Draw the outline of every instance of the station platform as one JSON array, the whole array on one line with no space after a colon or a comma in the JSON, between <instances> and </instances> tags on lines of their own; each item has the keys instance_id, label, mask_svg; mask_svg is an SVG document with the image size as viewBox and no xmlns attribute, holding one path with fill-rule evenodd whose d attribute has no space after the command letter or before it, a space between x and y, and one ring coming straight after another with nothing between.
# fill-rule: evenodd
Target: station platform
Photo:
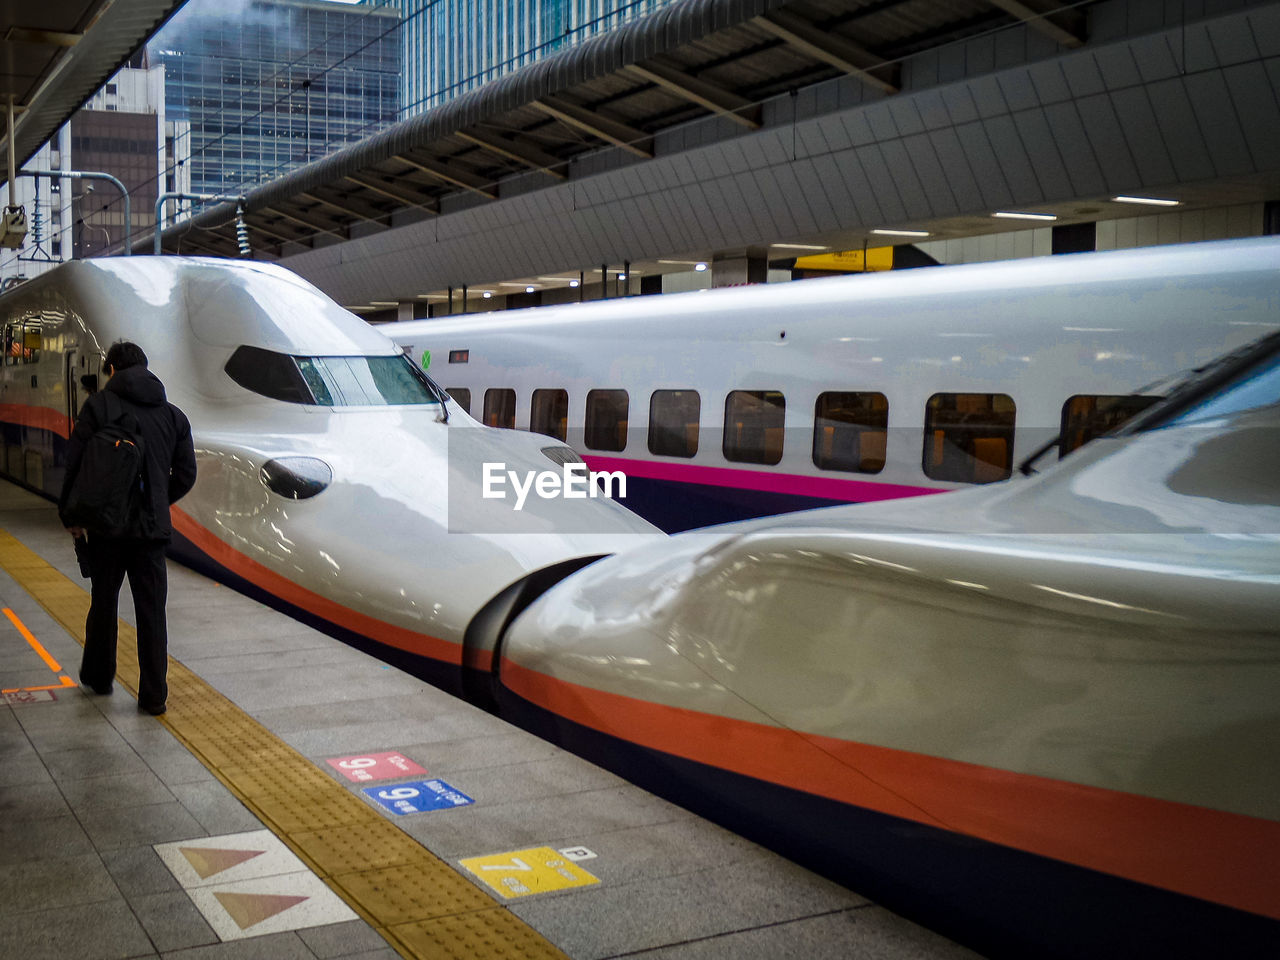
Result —
<instances>
[{"instance_id":1,"label":"station platform","mask_svg":"<svg viewBox=\"0 0 1280 960\"><path fill-rule=\"evenodd\" d=\"M127 586L121 595L120 669L112 696L98 696L76 685L88 592L51 503L0 480L0 841L0 955L45 960L181 957L193 960L567 957L579 960L640 956L654 960L971 958L974 954L548 743L183 567L169 565L170 701L162 718L137 712L133 621Z\"/></svg>"}]
</instances>

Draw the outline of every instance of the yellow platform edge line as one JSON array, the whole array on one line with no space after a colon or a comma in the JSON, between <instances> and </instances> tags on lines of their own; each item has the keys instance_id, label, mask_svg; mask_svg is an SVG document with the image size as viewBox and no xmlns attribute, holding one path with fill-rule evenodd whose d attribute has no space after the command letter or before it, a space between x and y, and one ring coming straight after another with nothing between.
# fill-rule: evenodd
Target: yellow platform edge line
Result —
<instances>
[{"instance_id":1,"label":"yellow platform edge line","mask_svg":"<svg viewBox=\"0 0 1280 960\"><path fill-rule=\"evenodd\" d=\"M158 719L220 782L406 960L437 960L512 956L511 949L532 960L568 960L566 955L453 867L395 826L394 836L381 831L400 852L409 887L424 891L463 884L477 895L468 906L428 908L422 917L407 923L393 905L395 890L382 903L366 894L362 903L348 888L386 868L377 866L360 870L327 865L314 857L295 839L324 830L340 835L344 829L388 823L387 819L321 770L323 782L316 779L317 767L180 662L169 657L170 696L168 713ZM80 644L84 645L84 625L90 594L7 531L0 528L0 567ZM256 753L287 786L282 790L250 797L214 758L246 740L258 747ZM117 682L136 698L138 682L135 628L120 620L117 659ZM313 811L333 811L331 823L303 822L292 826L269 813L266 807ZM363 848L353 843L345 848L336 844L336 860L343 864L360 861ZM235 768L255 769L253 758L240 755Z\"/></svg>"}]
</instances>

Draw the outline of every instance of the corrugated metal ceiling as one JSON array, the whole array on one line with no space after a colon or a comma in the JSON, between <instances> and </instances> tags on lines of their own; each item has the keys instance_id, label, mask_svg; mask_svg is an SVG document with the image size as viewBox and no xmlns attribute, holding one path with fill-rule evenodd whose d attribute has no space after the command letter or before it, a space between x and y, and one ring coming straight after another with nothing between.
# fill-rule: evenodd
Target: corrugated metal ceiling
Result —
<instances>
[{"instance_id":1,"label":"corrugated metal ceiling","mask_svg":"<svg viewBox=\"0 0 1280 960\"><path fill-rule=\"evenodd\" d=\"M15 142L18 165L29 159L112 74L186 1L178 0L11 0L0 4L0 104L7 105L11 96L17 113ZM0 171L0 183L8 177Z\"/></svg>"},{"instance_id":2,"label":"corrugated metal ceiling","mask_svg":"<svg viewBox=\"0 0 1280 960\"><path fill-rule=\"evenodd\" d=\"M311 244L318 236L346 238L369 223L387 225L410 209L437 215L458 194L496 199L508 178L533 172L550 184L564 177L571 161L613 146L641 158L652 153L654 135L691 120L718 114L747 130L759 122L761 102L844 74L856 76L878 95L893 95L899 84L898 60L911 53L1026 21L1068 47L1082 42L1078 4L1069 15L1034 16L1063 5L1054 0L685 0L490 84L252 191L245 199L246 218L256 252L280 256L287 243ZM234 204L224 204L164 234L164 250L236 255Z\"/></svg>"}]
</instances>

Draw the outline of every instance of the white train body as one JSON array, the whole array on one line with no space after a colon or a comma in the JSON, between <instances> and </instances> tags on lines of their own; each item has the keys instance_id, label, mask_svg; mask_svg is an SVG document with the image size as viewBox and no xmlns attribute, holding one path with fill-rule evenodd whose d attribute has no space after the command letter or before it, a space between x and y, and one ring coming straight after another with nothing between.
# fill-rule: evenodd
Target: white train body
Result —
<instances>
[{"instance_id":1,"label":"white train body","mask_svg":"<svg viewBox=\"0 0 1280 960\"><path fill-rule=\"evenodd\" d=\"M173 513L181 558L442 685L491 701L507 716L996 957L1280 956L1280 749L1280 389L1264 376L1255 402L1095 442L1034 478L938 497L823 509L666 538L610 500L529 497L523 510L483 496L484 463L537 473L566 460L562 445L545 437L481 428L452 403L293 403L272 368L230 363L246 347L285 361L296 380L307 358L399 359L396 345L281 268L166 257L69 263L0 297L7 360L0 372L0 412L7 475L52 496L81 384L115 338L135 339L194 427L200 479ZM631 398L624 448L593 462L661 481L668 501L710 487L735 494L796 490L810 500L863 499L966 486L925 477L920 466L937 448L922 415L935 393L1011 397L1017 412L1001 462L1020 457L1059 425L1067 397L1120 394L1256 338L1280 320L1280 242L1262 240L637 300L594 306L426 325L400 339L433 353L441 387L534 386L568 391L568 439L583 440L588 389L626 390ZM814 466L814 409L829 391L877 392L887 400L883 469L869 477ZM783 393L787 433L777 465L723 462L725 398L734 390ZM701 391L700 444L693 458L647 456L647 411L653 390ZM469 363L446 365L449 350L469 350Z\"/></svg>"},{"instance_id":2,"label":"white train body","mask_svg":"<svg viewBox=\"0 0 1280 960\"><path fill-rule=\"evenodd\" d=\"M624 470L629 478L628 505L668 531L840 502L862 502L971 486L1005 478L1015 463L1061 429L1068 399L1125 395L1205 362L1280 325L1280 238L1179 246L960 266L596 302L393 324L382 328L418 360L430 351L430 372L443 388L469 391L472 412L491 424L558 433L596 469ZM697 395L701 412L673 439L669 425L656 445L651 414L655 392ZM855 396L881 406L882 425L847 425L818 415L818 404ZM1009 409L996 417L1013 419L984 433L957 424L986 414L930 411L930 403L984 404L987 397ZM591 391L626 391L627 407L605 429L587 429ZM492 389L514 391L514 422L492 423L496 409L484 410ZM534 391L552 405L566 392L563 423L555 416L535 416ZM652 452L689 439L676 456ZM768 395L763 408L747 393Z\"/></svg>"},{"instance_id":3,"label":"white train body","mask_svg":"<svg viewBox=\"0 0 1280 960\"><path fill-rule=\"evenodd\" d=\"M248 388L228 374L228 361L244 347L289 369L293 358L379 358L404 366L396 345L291 273L272 265L196 259L139 257L72 262L20 286L0 299L10 350L2 375L7 472L13 478L55 497L61 485L61 449L84 395L80 376L95 375L108 345L120 337L140 343L172 400L191 418L198 462L197 486L172 510L178 557L356 641L379 643L408 655L409 666L449 685L463 660L463 636L475 613L499 591L536 570L613 552L630 534L649 535L653 529L610 500L533 499L520 511L479 494L484 461L537 471L558 469L546 439L484 429L450 402L446 424L439 402L367 403L330 397L331 405L286 401ZM333 476L321 492L297 500L275 491L263 477L267 464L313 468L321 460ZM266 394L290 387L248 362L246 376L262 376Z\"/></svg>"},{"instance_id":4,"label":"white train body","mask_svg":"<svg viewBox=\"0 0 1280 960\"><path fill-rule=\"evenodd\" d=\"M557 735L593 756L625 758L620 766L699 808L994 957L1280 956L1280 506L1280 338L1272 336L1267 355L1212 403L1202 397L1140 432L1099 439L1040 476L944 497L822 509L691 532L601 561L554 586L516 620L502 643L498 676L508 713L534 726L554 716Z\"/></svg>"}]
</instances>

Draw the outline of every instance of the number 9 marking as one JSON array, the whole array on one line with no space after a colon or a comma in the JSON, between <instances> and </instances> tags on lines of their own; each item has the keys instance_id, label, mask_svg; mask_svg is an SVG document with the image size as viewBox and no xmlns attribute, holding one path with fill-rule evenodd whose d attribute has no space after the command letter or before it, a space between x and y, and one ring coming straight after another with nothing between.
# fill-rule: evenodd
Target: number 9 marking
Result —
<instances>
[{"instance_id":1,"label":"number 9 marking","mask_svg":"<svg viewBox=\"0 0 1280 960\"><path fill-rule=\"evenodd\" d=\"M420 796L420 791L411 787L400 787L387 790L382 790L378 792L377 796L382 799L393 800L408 799Z\"/></svg>"}]
</instances>

